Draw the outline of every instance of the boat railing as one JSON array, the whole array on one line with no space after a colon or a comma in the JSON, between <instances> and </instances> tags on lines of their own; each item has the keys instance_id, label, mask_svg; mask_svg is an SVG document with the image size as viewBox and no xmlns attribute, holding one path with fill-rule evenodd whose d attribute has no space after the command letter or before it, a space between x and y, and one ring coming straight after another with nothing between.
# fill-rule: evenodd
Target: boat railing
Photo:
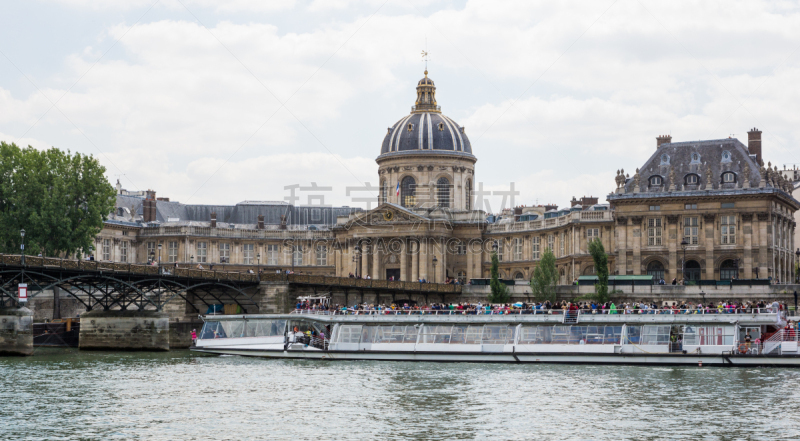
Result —
<instances>
[{"instance_id":1,"label":"boat railing","mask_svg":"<svg viewBox=\"0 0 800 441\"><path fill-rule=\"evenodd\" d=\"M562 315L567 313L563 321L567 323L577 323L581 315L691 315L695 314L704 315L744 314L761 315L775 315L775 308L743 308L719 310L715 308L693 309L644 309L632 310L628 309L600 310L585 309L570 311L559 309L492 309L487 311L483 308L479 309L458 310L416 309L357 309L350 308L334 310L294 309L290 314L311 315L443 315L447 316L454 315Z\"/></svg>"}]
</instances>

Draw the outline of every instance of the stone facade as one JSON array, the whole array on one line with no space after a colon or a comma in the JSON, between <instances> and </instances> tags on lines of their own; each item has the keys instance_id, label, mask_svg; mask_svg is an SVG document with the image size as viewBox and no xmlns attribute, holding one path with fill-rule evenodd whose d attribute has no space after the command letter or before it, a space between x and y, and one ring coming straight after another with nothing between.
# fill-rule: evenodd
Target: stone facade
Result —
<instances>
[{"instance_id":1,"label":"stone facade","mask_svg":"<svg viewBox=\"0 0 800 441\"><path fill-rule=\"evenodd\" d=\"M94 310L82 314L80 327L79 344L80 349L98 350L163 351L170 350L170 331L169 318L166 313L151 311L126 311L114 310L110 311Z\"/></svg>"}]
</instances>

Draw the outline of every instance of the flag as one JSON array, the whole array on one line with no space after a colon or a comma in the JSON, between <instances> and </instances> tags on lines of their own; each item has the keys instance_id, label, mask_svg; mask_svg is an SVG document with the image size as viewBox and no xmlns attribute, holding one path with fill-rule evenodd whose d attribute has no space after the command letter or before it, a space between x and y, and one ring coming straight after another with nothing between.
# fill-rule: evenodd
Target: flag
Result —
<instances>
[{"instance_id":1,"label":"flag","mask_svg":"<svg viewBox=\"0 0 800 441\"><path fill-rule=\"evenodd\" d=\"M400 182L398 181L396 188L396 196L399 196L400 194Z\"/></svg>"}]
</instances>

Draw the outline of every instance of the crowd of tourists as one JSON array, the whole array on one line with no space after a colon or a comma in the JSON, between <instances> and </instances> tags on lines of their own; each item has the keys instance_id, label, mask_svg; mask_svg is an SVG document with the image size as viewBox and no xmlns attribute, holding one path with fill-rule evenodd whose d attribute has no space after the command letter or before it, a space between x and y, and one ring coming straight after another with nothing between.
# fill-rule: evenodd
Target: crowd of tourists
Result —
<instances>
[{"instance_id":1,"label":"crowd of tourists","mask_svg":"<svg viewBox=\"0 0 800 441\"><path fill-rule=\"evenodd\" d=\"M473 315L482 314L562 314L569 313L594 314L721 314L787 311L787 305L776 302L770 303L763 301L731 302L684 303L660 306L646 302L628 302L617 304L613 301L602 303L593 301L573 302L526 302L499 304L462 302L449 304L437 303L422 305L405 303L377 304L333 305L305 300L296 304L296 309L301 312L312 311L324 311L342 314L457 314Z\"/></svg>"}]
</instances>

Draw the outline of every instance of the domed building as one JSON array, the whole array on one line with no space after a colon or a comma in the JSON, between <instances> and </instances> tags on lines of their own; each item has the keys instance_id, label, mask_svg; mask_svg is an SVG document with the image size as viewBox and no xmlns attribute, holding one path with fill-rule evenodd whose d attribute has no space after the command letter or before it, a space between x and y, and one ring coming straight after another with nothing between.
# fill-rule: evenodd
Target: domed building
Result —
<instances>
[{"instance_id":1,"label":"domed building","mask_svg":"<svg viewBox=\"0 0 800 441\"><path fill-rule=\"evenodd\" d=\"M471 211L471 196L474 179L474 165L477 160L472 151L472 147L463 126L441 113L441 109L436 100L436 88L426 69L425 76L417 83L417 97L410 114L404 117L388 128L381 147L381 152L376 161L379 165L380 187L380 202L396 204L408 208L436 209L441 208L453 211Z\"/></svg>"}]
</instances>

